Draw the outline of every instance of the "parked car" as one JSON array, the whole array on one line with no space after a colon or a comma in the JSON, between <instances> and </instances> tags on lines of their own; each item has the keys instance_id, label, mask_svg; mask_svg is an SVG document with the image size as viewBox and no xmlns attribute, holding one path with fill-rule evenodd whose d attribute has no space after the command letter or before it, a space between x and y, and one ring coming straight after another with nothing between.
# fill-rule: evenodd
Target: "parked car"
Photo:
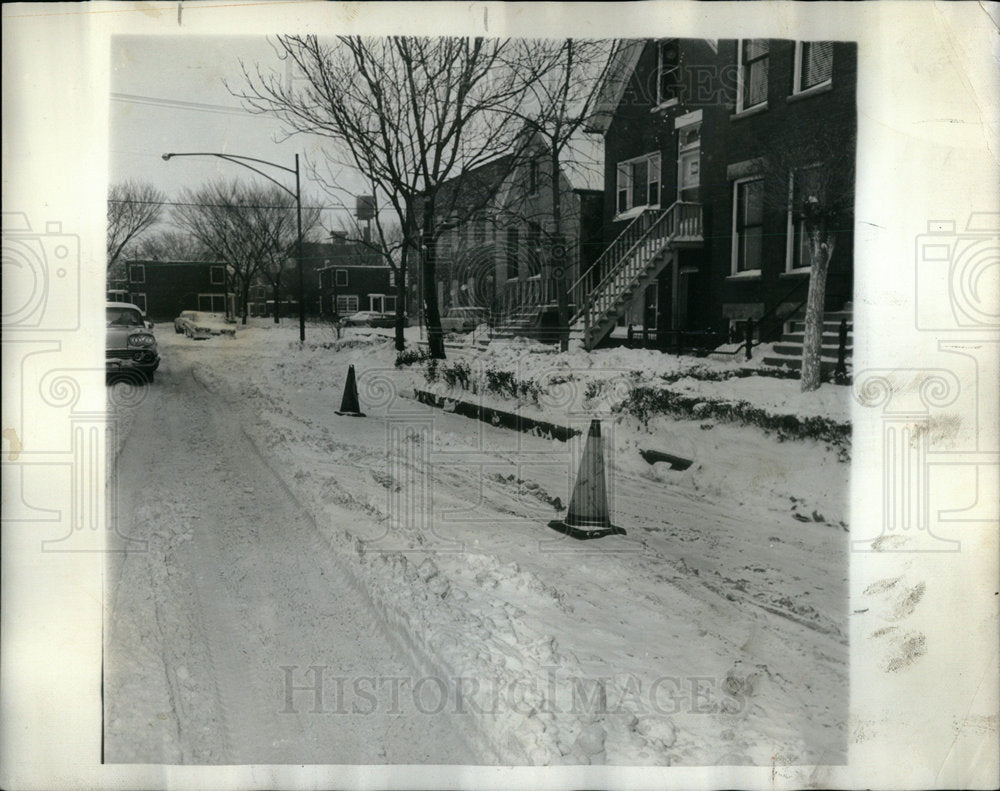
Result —
<instances>
[{"instance_id":1,"label":"parked car","mask_svg":"<svg viewBox=\"0 0 1000 791\"><path fill-rule=\"evenodd\" d=\"M151 383L160 361L156 340L152 331L153 324L146 320L144 312L134 304L122 302L107 302L106 307L106 373L119 373L136 372Z\"/></svg>"},{"instance_id":2,"label":"parked car","mask_svg":"<svg viewBox=\"0 0 1000 791\"><path fill-rule=\"evenodd\" d=\"M468 307L451 307L441 319L441 324L443 332L470 332L480 325L489 322L489 312L487 308L472 306Z\"/></svg>"},{"instance_id":3,"label":"parked car","mask_svg":"<svg viewBox=\"0 0 1000 791\"><path fill-rule=\"evenodd\" d=\"M216 313L193 311L183 311L174 321L174 327L176 334L184 333L187 337L199 340L206 339L214 335L228 335L235 338L236 327L228 323L223 315Z\"/></svg>"},{"instance_id":4,"label":"parked car","mask_svg":"<svg viewBox=\"0 0 1000 791\"><path fill-rule=\"evenodd\" d=\"M390 328L395 326L395 312L360 311L342 318L342 326L360 326ZM409 326L408 318L404 316L404 326Z\"/></svg>"}]
</instances>

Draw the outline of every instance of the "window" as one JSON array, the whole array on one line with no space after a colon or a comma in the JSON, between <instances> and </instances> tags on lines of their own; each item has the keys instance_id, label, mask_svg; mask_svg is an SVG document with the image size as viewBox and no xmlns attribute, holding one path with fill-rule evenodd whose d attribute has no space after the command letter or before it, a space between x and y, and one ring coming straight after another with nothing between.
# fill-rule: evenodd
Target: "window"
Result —
<instances>
[{"instance_id":1,"label":"window","mask_svg":"<svg viewBox=\"0 0 1000 791\"><path fill-rule=\"evenodd\" d=\"M225 297L220 294L198 294L198 310L205 312L225 312Z\"/></svg>"},{"instance_id":2,"label":"window","mask_svg":"<svg viewBox=\"0 0 1000 791\"><path fill-rule=\"evenodd\" d=\"M476 218L473 225L474 235L474 244L479 245L484 245L487 239L486 222L484 218Z\"/></svg>"},{"instance_id":3,"label":"window","mask_svg":"<svg viewBox=\"0 0 1000 791\"><path fill-rule=\"evenodd\" d=\"M640 158L619 163L617 171L617 213L622 214L636 207L658 207L660 202L661 156L658 152Z\"/></svg>"},{"instance_id":4,"label":"window","mask_svg":"<svg viewBox=\"0 0 1000 791\"><path fill-rule=\"evenodd\" d=\"M738 43L738 64L739 84L736 111L741 112L762 105L766 106L768 86L769 42L765 39L741 39Z\"/></svg>"},{"instance_id":5,"label":"window","mask_svg":"<svg viewBox=\"0 0 1000 791\"><path fill-rule=\"evenodd\" d=\"M138 264L129 265L129 280L133 283L145 283L145 269L144 265Z\"/></svg>"},{"instance_id":6,"label":"window","mask_svg":"<svg viewBox=\"0 0 1000 791\"><path fill-rule=\"evenodd\" d=\"M668 102L676 103L679 99L680 83L680 59L678 42L675 38L658 43L658 58L656 96L656 105L662 105Z\"/></svg>"},{"instance_id":7,"label":"window","mask_svg":"<svg viewBox=\"0 0 1000 791\"><path fill-rule=\"evenodd\" d=\"M539 164L537 160L530 160L529 165L528 180L529 194L534 195L538 193L539 189Z\"/></svg>"},{"instance_id":8,"label":"window","mask_svg":"<svg viewBox=\"0 0 1000 791\"><path fill-rule=\"evenodd\" d=\"M529 221L528 226L527 245L533 256L537 258L540 254L541 250L541 227L539 223L533 221Z\"/></svg>"},{"instance_id":9,"label":"window","mask_svg":"<svg viewBox=\"0 0 1000 791\"><path fill-rule=\"evenodd\" d=\"M796 170L789 176L789 203L787 232L788 238L786 257L786 271L808 271L811 267L812 259L807 226L807 213L810 207L823 204L824 199L821 166L815 165Z\"/></svg>"},{"instance_id":10,"label":"window","mask_svg":"<svg viewBox=\"0 0 1000 791\"><path fill-rule=\"evenodd\" d=\"M356 295L342 295L337 297L337 313L344 315L349 315L358 312L359 308L359 297Z\"/></svg>"},{"instance_id":11,"label":"window","mask_svg":"<svg viewBox=\"0 0 1000 791\"><path fill-rule=\"evenodd\" d=\"M763 232L763 178L740 179L734 183L733 256L733 274L748 273L759 273L761 268Z\"/></svg>"},{"instance_id":12,"label":"window","mask_svg":"<svg viewBox=\"0 0 1000 791\"><path fill-rule=\"evenodd\" d=\"M796 42L793 93L798 93L830 83L832 79L832 67L833 43L825 40L815 42Z\"/></svg>"},{"instance_id":13,"label":"window","mask_svg":"<svg viewBox=\"0 0 1000 791\"><path fill-rule=\"evenodd\" d=\"M700 122L681 127L678 131L678 200L694 201L698 200L698 189L700 182Z\"/></svg>"},{"instance_id":14,"label":"window","mask_svg":"<svg viewBox=\"0 0 1000 791\"><path fill-rule=\"evenodd\" d=\"M517 227L511 227L507 229L506 260L507 279L516 279L519 273L518 258L518 248L519 244L518 231Z\"/></svg>"},{"instance_id":15,"label":"window","mask_svg":"<svg viewBox=\"0 0 1000 791\"><path fill-rule=\"evenodd\" d=\"M213 285L221 285L225 284L225 268L222 266L212 266L210 272L210 283Z\"/></svg>"},{"instance_id":16,"label":"window","mask_svg":"<svg viewBox=\"0 0 1000 791\"><path fill-rule=\"evenodd\" d=\"M344 287L348 286L348 271L345 269L337 269L335 274L336 280L336 286L340 287Z\"/></svg>"},{"instance_id":17,"label":"window","mask_svg":"<svg viewBox=\"0 0 1000 791\"><path fill-rule=\"evenodd\" d=\"M131 293L129 301L141 309L145 312L147 309L146 293Z\"/></svg>"}]
</instances>

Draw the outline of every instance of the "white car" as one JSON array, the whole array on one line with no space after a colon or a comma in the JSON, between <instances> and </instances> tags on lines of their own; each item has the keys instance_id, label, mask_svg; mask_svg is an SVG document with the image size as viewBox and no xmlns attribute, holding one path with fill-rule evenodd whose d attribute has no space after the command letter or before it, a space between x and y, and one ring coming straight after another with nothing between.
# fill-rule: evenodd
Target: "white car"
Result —
<instances>
[{"instance_id":1,"label":"white car","mask_svg":"<svg viewBox=\"0 0 1000 791\"><path fill-rule=\"evenodd\" d=\"M214 335L227 335L231 337L235 337L236 330L234 325L228 323L222 314L196 311L183 311L174 321L174 327L176 334L184 333L187 337L199 340L206 339Z\"/></svg>"},{"instance_id":2,"label":"white car","mask_svg":"<svg viewBox=\"0 0 1000 791\"><path fill-rule=\"evenodd\" d=\"M449 309L441 319L441 327L444 332L470 332L482 324L489 323L489 312L487 308L473 306L463 307L456 306Z\"/></svg>"}]
</instances>

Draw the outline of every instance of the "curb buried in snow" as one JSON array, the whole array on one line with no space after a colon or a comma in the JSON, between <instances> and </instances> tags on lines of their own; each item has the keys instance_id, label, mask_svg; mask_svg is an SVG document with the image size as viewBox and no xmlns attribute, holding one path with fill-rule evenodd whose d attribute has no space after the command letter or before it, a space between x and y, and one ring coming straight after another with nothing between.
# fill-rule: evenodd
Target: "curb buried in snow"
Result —
<instances>
[{"instance_id":1,"label":"curb buried in snow","mask_svg":"<svg viewBox=\"0 0 1000 791\"><path fill-rule=\"evenodd\" d=\"M470 402L439 396L423 390L414 389L415 397L419 402L457 414L494 425L540 436L547 436L564 442L583 433L579 430Z\"/></svg>"}]
</instances>

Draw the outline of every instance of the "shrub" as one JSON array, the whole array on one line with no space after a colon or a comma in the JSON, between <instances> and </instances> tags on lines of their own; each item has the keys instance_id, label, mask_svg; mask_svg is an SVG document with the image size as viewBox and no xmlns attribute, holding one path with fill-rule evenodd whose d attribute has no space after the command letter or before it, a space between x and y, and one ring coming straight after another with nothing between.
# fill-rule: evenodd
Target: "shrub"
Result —
<instances>
[{"instance_id":1,"label":"shrub","mask_svg":"<svg viewBox=\"0 0 1000 791\"><path fill-rule=\"evenodd\" d=\"M411 365L415 363L420 363L432 359L429 351L418 348L410 348L399 352L396 358L395 367L401 367L405 365Z\"/></svg>"}]
</instances>

